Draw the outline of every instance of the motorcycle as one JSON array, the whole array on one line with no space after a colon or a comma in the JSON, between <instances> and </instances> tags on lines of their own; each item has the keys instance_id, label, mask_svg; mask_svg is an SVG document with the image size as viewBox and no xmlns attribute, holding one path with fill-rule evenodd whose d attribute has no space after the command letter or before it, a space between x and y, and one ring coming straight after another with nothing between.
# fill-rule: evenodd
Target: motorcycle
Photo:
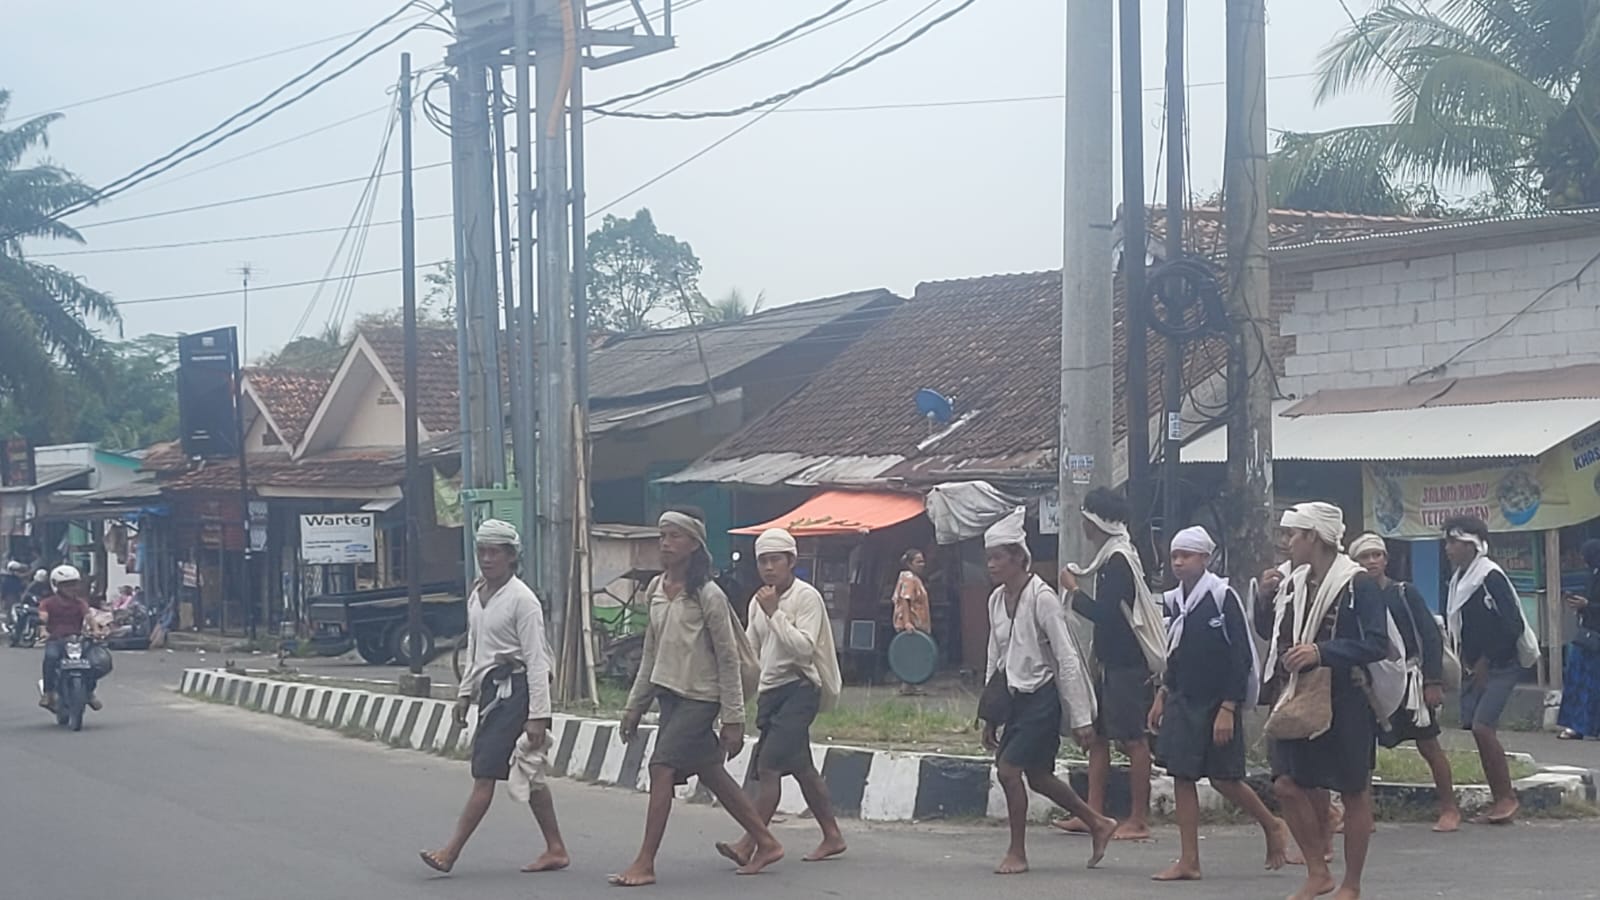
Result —
<instances>
[{"instance_id":1,"label":"motorcycle","mask_svg":"<svg viewBox=\"0 0 1600 900\"><path fill-rule=\"evenodd\" d=\"M61 658L57 668L55 712L57 723L76 732L81 730L94 676L95 664L92 657L93 642L80 635L75 635L65 639ZM42 681L39 686L42 693L43 687Z\"/></svg>"},{"instance_id":2,"label":"motorcycle","mask_svg":"<svg viewBox=\"0 0 1600 900\"><path fill-rule=\"evenodd\" d=\"M33 647L39 638L39 616L37 606L26 601L13 604L8 612L8 621L9 643L11 647Z\"/></svg>"}]
</instances>

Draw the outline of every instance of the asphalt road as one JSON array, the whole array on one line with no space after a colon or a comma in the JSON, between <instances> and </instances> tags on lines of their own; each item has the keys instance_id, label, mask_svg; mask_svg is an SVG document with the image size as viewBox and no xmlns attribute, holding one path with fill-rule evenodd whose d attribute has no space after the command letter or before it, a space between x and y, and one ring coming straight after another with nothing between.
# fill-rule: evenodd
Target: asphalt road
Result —
<instances>
[{"instance_id":1,"label":"asphalt road","mask_svg":"<svg viewBox=\"0 0 1600 900\"><path fill-rule=\"evenodd\" d=\"M568 872L534 876L515 871L537 853L537 833L525 811L502 795L452 877L437 877L420 865L415 852L445 840L468 786L463 764L385 748L296 724L178 697L171 691L189 655L123 653L102 692L108 708L72 735L34 706L39 651L0 650L0 863L0 897L249 900L318 900L560 897L564 900L617 896L604 876L626 865L636 848L644 806L642 795L557 781L557 802L576 862ZM990 826L846 826L852 850L840 861L811 865L797 860L816 838L810 822L798 820L779 826L792 857L758 878L738 878L711 850L711 841L733 837L731 822L716 808L681 805L676 809L658 869L662 884L640 892L657 897L870 898L874 900L967 900L1000 890L1015 898L1225 898L1284 897L1297 885L1297 875L1261 873L1259 840L1246 828L1209 828L1202 847L1209 880L1188 885L1154 885L1146 879L1175 853L1176 833L1163 828L1154 844L1115 846L1102 870L1085 872L1086 841L1036 830L1031 839L1034 873L1003 880L987 873L1003 851L1004 832ZM1529 824L1437 837L1418 825L1384 826L1375 842L1366 897L1600 897L1593 861L1600 825L1587 822Z\"/></svg>"}]
</instances>

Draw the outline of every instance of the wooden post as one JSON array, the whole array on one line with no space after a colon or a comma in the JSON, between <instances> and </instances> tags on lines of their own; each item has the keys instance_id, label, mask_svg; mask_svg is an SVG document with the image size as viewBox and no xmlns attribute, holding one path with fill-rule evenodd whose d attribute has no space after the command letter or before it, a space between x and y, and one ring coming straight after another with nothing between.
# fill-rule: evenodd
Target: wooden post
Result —
<instances>
[{"instance_id":1,"label":"wooden post","mask_svg":"<svg viewBox=\"0 0 1600 900\"><path fill-rule=\"evenodd\" d=\"M1545 582L1543 613L1544 626L1541 630L1541 641L1545 649L1547 675L1540 671L1540 682L1555 690L1562 689L1562 641L1564 609L1561 580L1560 529L1551 529L1544 532Z\"/></svg>"}]
</instances>

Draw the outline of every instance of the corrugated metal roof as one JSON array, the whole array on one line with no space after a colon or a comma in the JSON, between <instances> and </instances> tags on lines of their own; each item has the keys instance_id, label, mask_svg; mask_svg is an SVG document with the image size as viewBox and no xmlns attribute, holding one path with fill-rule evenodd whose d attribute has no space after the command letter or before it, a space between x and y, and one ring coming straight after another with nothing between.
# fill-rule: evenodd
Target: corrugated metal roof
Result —
<instances>
[{"instance_id":1,"label":"corrugated metal roof","mask_svg":"<svg viewBox=\"0 0 1600 900\"><path fill-rule=\"evenodd\" d=\"M1292 416L1321 415L1445 406L1477 405L1494 403L1600 397L1600 364L1584 364L1572 366L1458 378L1384 387L1328 390L1321 391L1295 404L1287 413Z\"/></svg>"},{"instance_id":2,"label":"corrugated metal roof","mask_svg":"<svg viewBox=\"0 0 1600 900\"><path fill-rule=\"evenodd\" d=\"M655 479L656 483L712 483L739 484L752 486L848 484L873 479L902 462L905 458L898 456L821 456L792 453L766 453L743 458L722 460L703 460L675 473Z\"/></svg>"},{"instance_id":3,"label":"corrugated metal roof","mask_svg":"<svg viewBox=\"0 0 1600 900\"><path fill-rule=\"evenodd\" d=\"M1288 417L1283 415L1296 401L1280 401L1274 408L1273 459L1291 461L1382 461L1536 457L1557 444L1600 421L1600 398L1542 400ZM1183 462L1218 463L1226 460L1227 430L1224 426L1198 438L1183 448Z\"/></svg>"}]
</instances>

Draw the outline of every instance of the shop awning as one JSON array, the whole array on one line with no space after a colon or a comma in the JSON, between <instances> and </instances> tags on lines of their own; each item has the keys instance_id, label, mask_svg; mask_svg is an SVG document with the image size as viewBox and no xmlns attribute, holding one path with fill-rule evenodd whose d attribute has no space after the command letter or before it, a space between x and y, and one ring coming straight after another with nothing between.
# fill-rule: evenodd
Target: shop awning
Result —
<instances>
[{"instance_id":1,"label":"shop awning","mask_svg":"<svg viewBox=\"0 0 1600 900\"><path fill-rule=\"evenodd\" d=\"M757 535L768 528L785 528L797 537L862 534L892 526L921 514L926 510L921 495L903 493L829 490L816 495L789 513L759 525L733 530L732 534Z\"/></svg>"}]
</instances>

